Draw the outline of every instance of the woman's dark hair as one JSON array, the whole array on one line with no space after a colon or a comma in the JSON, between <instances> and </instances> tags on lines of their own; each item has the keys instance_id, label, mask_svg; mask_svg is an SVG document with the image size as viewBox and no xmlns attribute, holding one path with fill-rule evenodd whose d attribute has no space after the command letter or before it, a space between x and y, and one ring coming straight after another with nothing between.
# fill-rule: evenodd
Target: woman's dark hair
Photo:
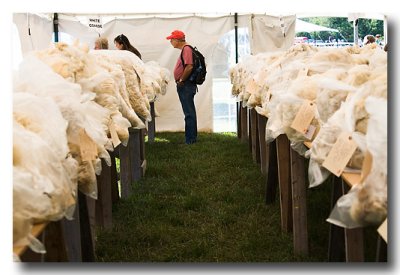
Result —
<instances>
[{"instance_id":1,"label":"woman's dark hair","mask_svg":"<svg viewBox=\"0 0 400 275\"><path fill-rule=\"evenodd\" d=\"M121 34L116 37L115 36L114 42L116 42L122 45L123 45L123 50L127 50L130 51L135 54L141 59L141 55L139 51L134 47L131 45L128 39L125 35Z\"/></svg>"}]
</instances>

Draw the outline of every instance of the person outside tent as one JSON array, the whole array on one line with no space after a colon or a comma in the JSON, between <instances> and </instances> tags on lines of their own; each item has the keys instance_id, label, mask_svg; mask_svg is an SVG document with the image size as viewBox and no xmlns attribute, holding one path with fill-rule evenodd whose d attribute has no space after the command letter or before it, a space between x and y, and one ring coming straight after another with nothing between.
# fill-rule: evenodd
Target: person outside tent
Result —
<instances>
[{"instance_id":1,"label":"person outside tent","mask_svg":"<svg viewBox=\"0 0 400 275\"><path fill-rule=\"evenodd\" d=\"M175 48L181 50L181 52L177 60L174 70L174 78L176 82L178 94L185 118L185 140L186 144L194 144L197 140L197 121L196 110L194 102L194 97L197 90L197 85L188 80L193 70L193 55L192 50L188 43L186 43L185 34L179 30L175 30L165 39L170 40L171 45Z\"/></svg>"},{"instance_id":2,"label":"person outside tent","mask_svg":"<svg viewBox=\"0 0 400 275\"><path fill-rule=\"evenodd\" d=\"M375 43L375 36L371 35L366 35L363 40L363 43L364 45L371 44Z\"/></svg>"},{"instance_id":3,"label":"person outside tent","mask_svg":"<svg viewBox=\"0 0 400 275\"><path fill-rule=\"evenodd\" d=\"M95 42L95 46L94 48L95 50L108 49L108 39L104 37L98 37Z\"/></svg>"},{"instance_id":4,"label":"person outside tent","mask_svg":"<svg viewBox=\"0 0 400 275\"><path fill-rule=\"evenodd\" d=\"M126 50L130 51L135 54L141 59L141 55L139 51L133 46L131 44L129 41L129 39L123 34L121 34L114 38L114 43L117 49L122 50Z\"/></svg>"}]
</instances>

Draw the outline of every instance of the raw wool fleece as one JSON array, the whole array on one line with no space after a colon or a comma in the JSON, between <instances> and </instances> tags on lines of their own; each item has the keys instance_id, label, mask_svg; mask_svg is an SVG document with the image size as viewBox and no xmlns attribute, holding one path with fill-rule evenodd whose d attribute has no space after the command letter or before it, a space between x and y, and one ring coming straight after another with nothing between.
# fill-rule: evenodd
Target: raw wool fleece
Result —
<instances>
[{"instance_id":1,"label":"raw wool fleece","mask_svg":"<svg viewBox=\"0 0 400 275\"><path fill-rule=\"evenodd\" d=\"M117 86L117 91L116 95L119 101L119 105L120 111L124 117L128 119L131 124L132 128L140 129L145 128L145 125L135 112L131 104L129 99L129 95L127 90L126 85L125 75L120 65L115 63L112 58L113 57L102 52L109 50L97 50L89 52L96 58L97 64L109 72L113 78Z\"/></svg>"},{"instance_id":2,"label":"raw wool fleece","mask_svg":"<svg viewBox=\"0 0 400 275\"><path fill-rule=\"evenodd\" d=\"M29 244L31 238L28 234L32 223L50 220L58 220L64 217L71 219L75 208L77 191L78 163L69 153L66 132L67 124L55 102L49 98L42 98L26 93L14 93L13 128L13 217L14 244L21 243Z\"/></svg>"},{"instance_id":3,"label":"raw wool fleece","mask_svg":"<svg viewBox=\"0 0 400 275\"><path fill-rule=\"evenodd\" d=\"M367 132L365 136L365 146L364 151L368 151L372 158L372 164L370 172L362 180L359 184L354 185L348 193L339 199L336 208L342 212L339 216L349 216L351 220L350 224L355 224L358 226L363 226L378 225L382 223L387 216L387 125L387 100L383 98L369 97L365 102L365 107L370 117L368 121ZM341 203L344 207L339 207ZM344 211L349 213L343 213Z\"/></svg>"},{"instance_id":4,"label":"raw wool fleece","mask_svg":"<svg viewBox=\"0 0 400 275\"><path fill-rule=\"evenodd\" d=\"M156 61L150 61L144 64L144 73L142 79L142 90L144 90L147 95L149 101L152 102L156 101L158 95L165 95L170 78L170 73L167 69L160 66Z\"/></svg>"},{"instance_id":5,"label":"raw wool fleece","mask_svg":"<svg viewBox=\"0 0 400 275\"><path fill-rule=\"evenodd\" d=\"M121 50L107 50L103 51L93 51L92 53L96 55L107 56L116 64L120 65L125 75L126 90L127 90L129 97L129 101L135 112L143 119L147 121L151 121L150 106L147 96L144 91L141 91L141 79L144 73L144 65L143 61L139 59L136 55L129 51Z\"/></svg>"},{"instance_id":6,"label":"raw wool fleece","mask_svg":"<svg viewBox=\"0 0 400 275\"><path fill-rule=\"evenodd\" d=\"M96 93L95 101L102 106L110 110L110 117L111 121L114 125L120 140L126 143L129 137L128 127L130 126L130 122L123 118L119 110L119 102L117 98L117 85L111 75L104 69L97 65L95 58L88 54L88 48L85 46L80 47L76 41L75 45L71 46L64 43L55 43L54 48L35 53L39 58L51 67L54 71L70 81L80 84L83 90ZM110 138L110 133L107 125L106 130Z\"/></svg>"},{"instance_id":7,"label":"raw wool fleece","mask_svg":"<svg viewBox=\"0 0 400 275\"><path fill-rule=\"evenodd\" d=\"M52 98L59 108L63 117L68 123L67 132L67 136L69 151L74 159L79 163L78 175L79 189L86 194L97 199L97 188L96 173L100 174L101 170L100 159L98 158L90 162L83 162L81 158L79 131L83 128L96 144L99 157L104 158L107 163L111 166L111 160L107 150L112 151L113 149L111 141L106 136L105 128L110 118L109 110L106 109L94 102L95 94L88 92L83 92L80 85L68 81L55 72L48 66L33 56L28 56L22 62L18 70L14 75L14 81L13 86L16 92L22 92L36 95L42 98L48 97Z\"/></svg>"}]
</instances>

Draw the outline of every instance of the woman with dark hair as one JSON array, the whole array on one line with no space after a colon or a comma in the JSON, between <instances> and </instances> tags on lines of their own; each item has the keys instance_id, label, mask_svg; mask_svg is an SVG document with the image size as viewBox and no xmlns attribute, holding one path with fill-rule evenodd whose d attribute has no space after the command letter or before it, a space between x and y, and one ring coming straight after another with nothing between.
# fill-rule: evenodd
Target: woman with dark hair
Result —
<instances>
[{"instance_id":1,"label":"woman with dark hair","mask_svg":"<svg viewBox=\"0 0 400 275\"><path fill-rule=\"evenodd\" d=\"M141 55L139 51L133 46L130 43L128 39L125 35L121 34L114 38L114 43L117 49L122 50L126 50L130 51L135 54L141 59Z\"/></svg>"}]
</instances>

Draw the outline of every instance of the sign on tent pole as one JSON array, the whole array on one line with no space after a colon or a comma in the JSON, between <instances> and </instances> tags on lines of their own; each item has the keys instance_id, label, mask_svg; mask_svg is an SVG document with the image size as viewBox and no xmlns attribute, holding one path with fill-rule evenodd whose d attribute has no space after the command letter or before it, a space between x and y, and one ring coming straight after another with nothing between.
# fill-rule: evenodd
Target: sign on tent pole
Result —
<instances>
[{"instance_id":1,"label":"sign on tent pole","mask_svg":"<svg viewBox=\"0 0 400 275\"><path fill-rule=\"evenodd\" d=\"M99 33L102 33L103 31L103 27L102 20L100 16L91 16L89 17L88 18L88 24L89 28L93 29Z\"/></svg>"}]
</instances>

